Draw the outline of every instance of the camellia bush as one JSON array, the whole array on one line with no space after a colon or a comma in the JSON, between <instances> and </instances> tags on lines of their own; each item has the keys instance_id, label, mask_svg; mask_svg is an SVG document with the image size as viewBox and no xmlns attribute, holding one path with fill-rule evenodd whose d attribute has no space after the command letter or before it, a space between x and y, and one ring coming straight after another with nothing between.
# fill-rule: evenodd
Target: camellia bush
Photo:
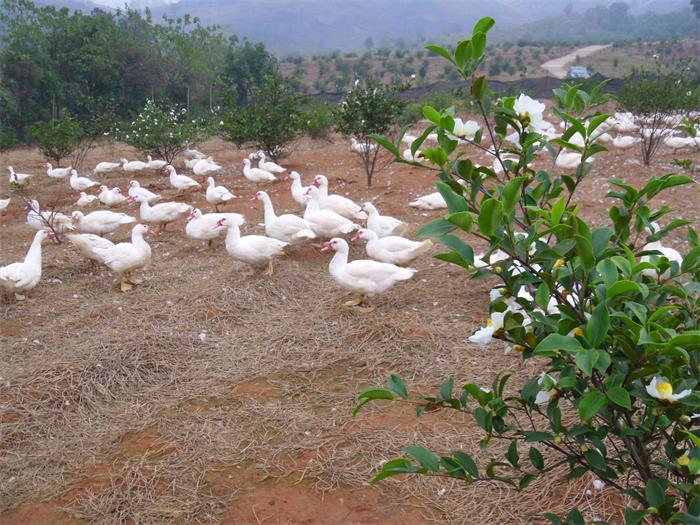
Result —
<instances>
[{"instance_id":1,"label":"camellia bush","mask_svg":"<svg viewBox=\"0 0 700 525\"><path fill-rule=\"evenodd\" d=\"M115 133L117 139L126 143L142 152L172 163L175 157L189 146L205 139L209 128L209 122L205 119L191 116L185 108L171 107L158 104L154 100L149 99L142 110L133 121L118 128Z\"/></svg>"},{"instance_id":2,"label":"camellia bush","mask_svg":"<svg viewBox=\"0 0 700 525\"><path fill-rule=\"evenodd\" d=\"M383 85L376 79L370 77L364 84L357 81L354 86L346 95L344 99L335 109L336 130L345 136L353 138L356 142L353 149L361 158L367 178L367 185L371 188L373 175L377 166L380 150L374 140L373 134L386 134L397 121L404 107L404 103L396 98L396 94L405 89L406 85L395 83L388 85Z\"/></svg>"},{"instance_id":3,"label":"camellia bush","mask_svg":"<svg viewBox=\"0 0 700 525\"><path fill-rule=\"evenodd\" d=\"M361 391L355 413L374 400L406 402L417 407L417 415L446 409L471 415L483 432L482 449L498 442L506 445L484 465L460 450L431 451L415 444L406 448L406 456L385 462L373 481L403 474L451 477L468 483L485 479L523 491L540 476L566 468L570 480L586 475L617 491L626 503L624 523L697 523L700 512L700 393L697 386L700 375L700 248L696 232L687 221L667 218L672 209L654 206L654 199L667 189L694 182L689 176L671 173L652 178L638 188L611 177L609 224L594 227L582 216L575 194L590 169L592 158L605 155L605 147L594 141L609 117L595 109L604 99L596 86L590 94L573 85L556 92L554 113L568 123L562 136L548 141L541 132L545 129L544 106L526 97L493 99L486 77L476 75L484 58L486 34L495 22L487 17L476 24L471 39L459 42L453 52L434 45L427 48L445 58L462 76L483 119L483 133L461 139L483 150L481 135L489 138L496 167L475 166L458 147L454 109L423 108L430 125L411 147L415 153L429 133L438 133L439 146L421 150L440 179L436 186L448 204L449 214L422 227L421 235L438 238L447 249L435 257L463 267L471 279L492 279L488 318L470 339L488 352L498 340L526 360L536 360L542 371L528 380L514 382L507 373L495 376L489 388L472 383L456 387L452 378L445 379L439 391L427 396L410 392L404 381L393 374L386 386ZM532 167L536 155L559 155L561 151L580 155L580 166L558 175ZM686 226L689 252L682 255L660 244L669 233ZM574 507L567 516L545 515L552 523L585 524L587 519ZM402 162L399 145L377 135L376 140ZM489 247L484 254L475 255L474 247L466 238L479 240ZM582 147L568 141L576 132L584 139Z\"/></svg>"},{"instance_id":4,"label":"camellia bush","mask_svg":"<svg viewBox=\"0 0 700 525\"><path fill-rule=\"evenodd\" d=\"M40 151L44 157L60 166L62 159L72 156L74 152L78 149L84 137L84 133L80 124L72 119L68 111L63 110L58 118L45 122L37 123L30 128L30 132L33 138L37 141Z\"/></svg>"}]
</instances>

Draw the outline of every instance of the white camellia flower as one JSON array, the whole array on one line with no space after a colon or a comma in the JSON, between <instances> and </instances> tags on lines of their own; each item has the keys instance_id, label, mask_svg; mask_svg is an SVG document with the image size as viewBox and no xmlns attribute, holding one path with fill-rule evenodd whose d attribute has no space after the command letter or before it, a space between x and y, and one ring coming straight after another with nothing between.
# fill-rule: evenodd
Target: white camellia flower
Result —
<instances>
[{"instance_id":1,"label":"white camellia flower","mask_svg":"<svg viewBox=\"0 0 700 525\"><path fill-rule=\"evenodd\" d=\"M503 328L505 312L493 312L487 322L487 326L481 328L468 338L470 342L478 344L483 347L490 343L495 332Z\"/></svg>"},{"instance_id":2,"label":"white camellia flower","mask_svg":"<svg viewBox=\"0 0 700 525\"><path fill-rule=\"evenodd\" d=\"M651 396L662 401L673 402L677 401L688 396L692 393L692 390L687 389L677 394L673 394L673 387L667 378L663 376L655 376L646 387L647 393Z\"/></svg>"},{"instance_id":3,"label":"white camellia flower","mask_svg":"<svg viewBox=\"0 0 700 525\"><path fill-rule=\"evenodd\" d=\"M465 123L461 118L454 118L454 125L452 133L450 136L452 138L460 138L473 139L480 128L477 122L468 119Z\"/></svg>"},{"instance_id":4,"label":"white camellia flower","mask_svg":"<svg viewBox=\"0 0 700 525\"><path fill-rule=\"evenodd\" d=\"M535 403L539 405L548 403L555 394L556 392L556 381L550 376L544 372L542 372L539 377L537 382L541 388L537 395L535 399Z\"/></svg>"},{"instance_id":5,"label":"white camellia flower","mask_svg":"<svg viewBox=\"0 0 700 525\"><path fill-rule=\"evenodd\" d=\"M520 118L528 117L530 122L528 130L538 132L546 130L550 128L551 124L545 120L543 115L546 108L545 104L533 99L525 94L520 94L516 100L514 106L514 110Z\"/></svg>"},{"instance_id":6,"label":"white camellia flower","mask_svg":"<svg viewBox=\"0 0 700 525\"><path fill-rule=\"evenodd\" d=\"M599 491L604 489L605 485L606 484L602 481L598 479L594 479L596 480L593 480L593 487L597 490Z\"/></svg>"}]
</instances>

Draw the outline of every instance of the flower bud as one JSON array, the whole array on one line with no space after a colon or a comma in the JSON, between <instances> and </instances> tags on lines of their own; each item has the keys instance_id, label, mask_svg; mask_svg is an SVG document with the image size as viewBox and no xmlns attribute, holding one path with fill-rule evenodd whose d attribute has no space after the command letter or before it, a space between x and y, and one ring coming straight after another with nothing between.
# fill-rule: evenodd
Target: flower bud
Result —
<instances>
[{"instance_id":1,"label":"flower bud","mask_svg":"<svg viewBox=\"0 0 700 525\"><path fill-rule=\"evenodd\" d=\"M554 264L553 268L555 269L559 269L565 266L565 260L563 259L558 259Z\"/></svg>"}]
</instances>

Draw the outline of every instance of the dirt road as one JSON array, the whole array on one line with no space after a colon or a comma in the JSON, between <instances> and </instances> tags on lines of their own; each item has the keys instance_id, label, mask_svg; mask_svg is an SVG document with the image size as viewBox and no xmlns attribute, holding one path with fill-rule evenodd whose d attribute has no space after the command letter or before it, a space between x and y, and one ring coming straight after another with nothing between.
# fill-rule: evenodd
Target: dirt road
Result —
<instances>
[{"instance_id":1,"label":"dirt road","mask_svg":"<svg viewBox=\"0 0 700 525\"><path fill-rule=\"evenodd\" d=\"M605 45L592 45L580 48L566 55L543 63L541 67L556 78L565 78L567 74L568 70L567 66L575 61L577 56L583 58L591 55L611 46L611 44L607 44Z\"/></svg>"}]
</instances>

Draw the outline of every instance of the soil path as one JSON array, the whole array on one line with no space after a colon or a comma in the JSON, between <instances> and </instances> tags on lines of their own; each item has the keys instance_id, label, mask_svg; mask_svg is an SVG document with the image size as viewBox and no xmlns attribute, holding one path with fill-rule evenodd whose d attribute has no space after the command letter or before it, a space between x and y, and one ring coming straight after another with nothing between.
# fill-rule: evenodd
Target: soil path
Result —
<instances>
[{"instance_id":1,"label":"soil path","mask_svg":"<svg viewBox=\"0 0 700 525\"><path fill-rule=\"evenodd\" d=\"M611 46L611 44L607 44L605 45L591 45L577 49L570 53L561 57L543 63L541 67L556 78L565 78L568 72L568 65L576 60L576 56L583 58L596 53Z\"/></svg>"}]
</instances>

